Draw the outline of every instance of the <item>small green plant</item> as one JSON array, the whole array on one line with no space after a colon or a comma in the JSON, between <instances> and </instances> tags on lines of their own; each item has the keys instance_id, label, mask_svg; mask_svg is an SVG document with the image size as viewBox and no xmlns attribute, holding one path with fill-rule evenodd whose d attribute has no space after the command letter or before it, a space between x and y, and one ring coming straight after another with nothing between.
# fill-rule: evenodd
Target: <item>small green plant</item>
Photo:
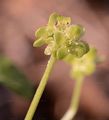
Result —
<instances>
[{"instance_id":1,"label":"small green plant","mask_svg":"<svg viewBox=\"0 0 109 120\"><path fill-rule=\"evenodd\" d=\"M85 30L81 25L77 25L71 24L71 20L69 17L65 17L60 15L56 13L53 13L50 17L47 25L38 29L35 34L37 38L33 45L35 47L40 47L45 44L47 45L47 46L44 51L45 55L50 55L50 58L47 65L46 69L39 85L37 89L33 99L31 103L30 107L25 118L25 120L32 120L34 113L36 110L41 97L46 85L50 74L56 61L59 60L64 60L67 56L71 55L75 58L80 58L89 51L89 47L88 44L80 39L83 35L85 31Z\"/></svg>"},{"instance_id":2,"label":"small green plant","mask_svg":"<svg viewBox=\"0 0 109 120\"><path fill-rule=\"evenodd\" d=\"M71 103L69 108L68 110L61 120L72 120L77 112L78 109L81 91L82 86L83 82L83 81L85 77L90 75L93 74L96 68L96 63L98 58L97 55L96 50L95 48L91 48L89 52L80 58L79 59L74 57L71 55L69 55L66 59L65 57L65 61L71 65L72 66L71 73L71 77L75 79L76 81L76 83L72 97Z\"/></svg>"}]
</instances>

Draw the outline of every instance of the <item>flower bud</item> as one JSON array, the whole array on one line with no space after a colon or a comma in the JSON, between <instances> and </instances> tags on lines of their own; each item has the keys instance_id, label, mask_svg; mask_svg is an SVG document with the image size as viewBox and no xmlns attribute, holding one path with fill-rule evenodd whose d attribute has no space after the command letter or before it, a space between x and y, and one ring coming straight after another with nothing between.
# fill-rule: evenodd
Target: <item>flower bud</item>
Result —
<instances>
[{"instance_id":1,"label":"flower bud","mask_svg":"<svg viewBox=\"0 0 109 120\"><path fill-rule=\"evenodd\" d=\"M74 41L76 40L80 40L78 39L84 34L85 30L82 26L78 25L73 25L69 27L67 31L67 33L68 37Z\"/></svg>"},{"instance_id":2,"label":"flower bud","mask_svg":"<svg viewBox=\"0 0 109 120\"><path fill-rule=\"evenodd\" d=\"M45 49L44 53L46 54L44 55L51 55L53 51L55 44L53 40L52 42L48 44L48 45Z\"/></svg>"},{"instance_id":3,"label":"flower bud","mask_svg":"<svg viewBox=\"0 0 109 120\"><path fill-rule=\"evenodd\" d=\"M35 36L38 38L45 37L47 36L47 32L46 27L42 27L40 28L35 32Z\"/></svg>"},{"instance_id":4,"label":"flower bud","mask_svg":"<svg viewBox=\"0 0 109 120\"><path fill-rule=\"evenodd\" d=\"M69 49L70 53L77 57L81 57L89 51L89 47L87 43L83 41L79 41L77 42L73 42L71 47L69 47Z\"/></svg>"},{"instance_id":5,"label":"flower bud","mask_svg":"<svg viewBox=\"0 0 109 120\"><path fill-rule=\"evenodd\" d=\"M35 47L40 47L45 44L45 41L41 38L40 38L34 42L33 45Z\"/></svg>"},{"instance_id":6,"label":"flower bud","mask_svg":"<svg viewBox=\"0 0 109 120\"><path fill-rule=\"evenodd\" d=\"M65 41L66 40L64 34L62 32L58 31L57 30L54 34L54 38L56 42L56 43L58 46L63 44Z\"/></svg>"},{"instance_id":7,"label":"flower bud","mask_svg":"<svg viewBox=\"0 0 109 120\"><path fill-rule=\"evenodd\" d=\"M62 47L58 49L57 52L57 56L56 54L57 59L61 59L65 58L68 54L68 49L66 47Z\"/></svg>"}]
</instances>

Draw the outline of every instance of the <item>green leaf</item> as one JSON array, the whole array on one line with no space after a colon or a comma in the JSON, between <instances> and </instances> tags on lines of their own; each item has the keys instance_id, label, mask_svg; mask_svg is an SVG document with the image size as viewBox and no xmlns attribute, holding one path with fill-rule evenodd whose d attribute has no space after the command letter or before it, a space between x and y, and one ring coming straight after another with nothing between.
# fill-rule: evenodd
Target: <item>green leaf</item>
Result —
<instances>
[{"instance_id":1,"label":"green leaf","mask_svg":"<svg viewBox=\"0 0 109 120\"><path fill-rule=\"evenodd\" d=\"M4 85L5 86L12 91L24 97L29 99L33 96L34 90L32 84L30 82L23 73L12 64L11 61L6 58L2 56L0 56L0 84Z\"/></svg>"}]
</instances>

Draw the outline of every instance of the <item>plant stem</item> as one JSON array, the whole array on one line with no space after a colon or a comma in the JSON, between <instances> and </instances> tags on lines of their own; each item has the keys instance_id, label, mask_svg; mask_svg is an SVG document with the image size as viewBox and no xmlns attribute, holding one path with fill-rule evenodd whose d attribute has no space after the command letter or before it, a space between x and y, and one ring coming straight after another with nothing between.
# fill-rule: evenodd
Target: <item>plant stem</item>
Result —
<instances>
[{"instance_id":1,"label":"plant stem","mask_svg":"<svg viewBox=\"0 0 109 120\"><path fill-rule=\"evenodd\" d=\"M77 78L76 83L74 90L74 93L72 98L70 107L66 113L61 120L72 120L75 116L77 112L79 104L81 91L83 80L84 79L78 79Z\"/></svg>"},{"instance_id":2,"label":"plant stem","mask_svg":"<svg viewBox=\"0 0 109 120\"><path fill-rule=\"evenodd\" d=\"M55 63L56 60L52 55L49 60L45 71L40 83L37 89L33 99L30 106L26 116L25 119L26 120L32 120L32 119L37 108L39 102L44 90L46 85L51 72Z\"/></svg>"}]
</instances>

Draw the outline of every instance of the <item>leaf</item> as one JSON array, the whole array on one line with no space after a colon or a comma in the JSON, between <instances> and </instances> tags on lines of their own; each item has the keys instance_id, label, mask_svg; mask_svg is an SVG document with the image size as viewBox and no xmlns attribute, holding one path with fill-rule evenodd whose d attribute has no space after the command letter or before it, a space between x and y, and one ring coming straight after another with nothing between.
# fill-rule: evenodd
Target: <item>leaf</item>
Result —
<instances>
[{"instance_id":1,"label":"leaf","mask_svg":"<svg viewBox=\"0 0 109 120\"><path fill-rule=\"evenodd\" d=\"M22 72L13 65L11 61L6 58L2 56L0 56L0 84L2 84L12 91L24 97L29 99L33 96L34 90L32 84L30 82Z\"/></svg>"}]
</instances>

